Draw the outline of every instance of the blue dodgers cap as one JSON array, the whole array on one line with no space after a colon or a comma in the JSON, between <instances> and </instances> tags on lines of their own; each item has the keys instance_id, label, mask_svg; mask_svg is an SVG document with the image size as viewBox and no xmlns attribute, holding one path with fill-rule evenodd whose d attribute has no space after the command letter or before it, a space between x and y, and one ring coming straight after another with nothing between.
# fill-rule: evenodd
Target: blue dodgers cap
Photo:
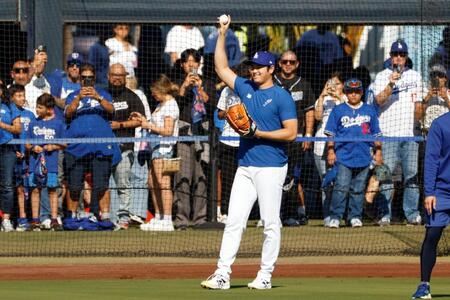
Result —
<instances>
[{"instance_id":1,"label":"blue dodgers cap","mask_svg":"<svg viewBox=\"0 0 450 300\"><path fill-rule=\"evenodd\" d=\"M363 87L362 83L359 79L353 78L349 79L344 83L344 92L346 93L354 91L363 91Z\"/></svg>"},{"instance_id":2,"label":"blue dodgers cap","mask_svg":"<svg viewBox=\"0 0 450 300\"><path fill-rule=\"evenodd\" d=\"M392 42L390 53L396 53L394 52L401 53L408 53L408 48L407 44L403 41L402 40L398 40L393 43Z\"/></svg>"},{"instance_id":3,"label":"blue dodgers cap","mask_svg":"<svg viewBox=\"0 0 450 300\"><path fill-rule=\"evenodd\" d=\"M270 66L275 65L275 60L276 62L275 56L271 53L267 51L259 51L255 53L252 58L249 59L245 62L248 64L255 64L263 66Z\"/></svg>"},{"instance_id":4,"label":"blue dodgers cap","mask_svg":"<svg viewBox=\"0 0 450 300\"><path fill-rule=\"evenodd\" d=\"M81 54L77 52L73 52L67 56L67 60L66 60L68 65L71 64L76 64L80 65L83 64L83 59Z\"/></svg>"}]
</instances>

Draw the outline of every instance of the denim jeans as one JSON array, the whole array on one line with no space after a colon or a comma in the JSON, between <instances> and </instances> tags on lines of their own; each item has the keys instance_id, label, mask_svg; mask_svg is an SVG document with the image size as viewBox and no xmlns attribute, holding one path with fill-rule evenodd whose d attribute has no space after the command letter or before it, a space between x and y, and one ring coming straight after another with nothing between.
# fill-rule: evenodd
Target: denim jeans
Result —
<instances>
[{"instance_id":1,"label":"denim jeans","mask_svg":"<svg viewBox=\"0 0 450 300\"><path fill-rule=\"evenodd\" d=\"M4 213L8 214L12 214L14 201L14 172L16 161L16 155L13 146L4 144L0 146L0 191L1 207Z\"/></svg>"},{"instance_id":2,"label":"denim jeans","mask_svg":"<svg viewBox=\"0 0 450 300\"><path fill-rule=\"evenodd\" d=\"M134 161L134 154L132 150L127 150L122 153L122 159L120 163L113 168L112 174L116 185L119 203L119 209L117 212L118 219L122 221L127 222L129 221L129 214L131 207L131 201L132 189L131 180L132 168Z\"/></svg>"},{"instance_id":3,"label":"denim jeans","mask_svg":"<svg viewBox=\"0 0 450 300\"><path fill-rule=\"evenodd\" d=\"M418 207L419 196L418 177L418 142L382 142L384 163L388 166L391 171L393 171L398 163L400 163L402 169L404 189L403 198L403 208L405 216L408 221L414 221L419 214ZM377 202L379 206L379 216L391 219L391 203L394 190L394 186L391 180L380 185L381 192L378 196Z\"/></svg>"},{"instance_id":4,"label":"denim jeans","mask_svg":"<svg viewBox=\"0 0 450 300\"><path fill-rule=\"evenodd\" d=\"M369 166L362 168L349 168L339 163L337 176L332 195L330 214L331 219L335 219L340 220L344 215L347 196L349 196L349 204L348 221L354 218L362 220L362 214L364 197L364 193L368 176Z\"/></svg>"},{"instance_id":5,"label":"denim jeans","mask_svg":"<svg viewBox=\"0 0 450 300\"><path fill-rule=\"evenodd\" d=\"M331 189L332 188L328 187L321 190L322 207L323 217L324 219L330 216L331 193L330 192ZM321 183L327 171L327 162L325 156L322 156L314 155L315 162L320 178Z\"/></svg>"},{"instance_id":6,"label":"denim jeans","mask_svg":"<svg viewBox=\"0 0 450 300\"><path fill-rule=\"evenodd\" d=\"M142 167L139 163L134 163L131 170L131 176L132 194L131 199L133 199L131 202L131 207L130 209L132 213L144 218L146 218L147 211L148 205L148 193L149 193L147 180L148 176L148 167L146 162ZM137 151L135 154L135 161L137 161Z\"/></svg>"}]
</instances>

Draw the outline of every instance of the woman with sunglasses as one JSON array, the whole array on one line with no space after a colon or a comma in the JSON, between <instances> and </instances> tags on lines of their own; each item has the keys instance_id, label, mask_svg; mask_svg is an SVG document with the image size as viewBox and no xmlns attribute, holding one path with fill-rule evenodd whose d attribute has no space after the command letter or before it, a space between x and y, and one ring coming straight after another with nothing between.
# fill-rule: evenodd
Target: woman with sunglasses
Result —
<instances>
[{"instance_id":1,"label":"woman with sunglasses","mask_svg":"<svg viewBox=\"0 0 450 300\"><path fill-rule=\"evenodd\" d=\"M14 103L10 103L10 100L5 95L5 88L3 82L0 81L0 145L0 191L1 209L3 213L1 227L1 231L9 232L15 230L10 220L10 217L13 210L14 194L14 172L16 161L16 149L15 145L9 145L8 142L13 139L13 135L19 135L21 132L20 113Z\"/></svg>"}]
</instances>

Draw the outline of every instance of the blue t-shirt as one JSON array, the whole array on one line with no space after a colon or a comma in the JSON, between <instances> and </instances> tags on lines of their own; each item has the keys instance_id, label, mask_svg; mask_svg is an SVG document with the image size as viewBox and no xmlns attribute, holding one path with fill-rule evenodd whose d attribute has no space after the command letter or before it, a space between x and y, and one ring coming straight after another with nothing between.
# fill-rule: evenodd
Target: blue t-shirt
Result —
<instances>
[{"instance_id":1,"label":"blue t-shirt","mask_svg":"<svg viewBox=\"0 0 450 300\"><path fill-rule=\"evenodd\" d=\"M450 113L446 113L433 121L429 130L427 137L424 165L424 192L425 196L436 196L437 200L436 206L436 210L439 211L450 209L450 125Z\"/></svg>"},{"instance_id":2,"label":"blue t-shirt","mask_svg":"<svg viewBox=\"0 0 450 300\"><path fill-rule=\"evenodd\" d=\"M76 113L72 116L66 135L69 138L97 138L101 137L105 138L115 137L110 125L109 120L110 115L105 111L98 101L89 97L85 97L80 100ZM82 157L86 155L91 154L102 156L111 156L118 148L117 143L97 143L93 144L83 143L77 144L69 144L66 151L76 157ZM97 87L95 88L97 93L107 101L112 103L112 96L104 90ZM80 90L70 93L66 100L66 109L71 104L75 97L79 94Z\"/></svg>"},{"instance_id":3,"label":"blue t-shirt","mask_svg":"<svg viewBox=\"0 0 450 300\"><path fill-rule=\"evenodd\" d=\"M283 121L297 118L294 102L291 96L287 91L280 87L275 85L266 89L260 89L250 80L239 77L235 80L235 86L234 90L246 107L249 114L260 130L265 131L273 131L283 128ZM238 152L238 162L239 166L269 167L279 167L284 166L287 162L286 147L287 143L274 141L266 139L248 138L240 138L240 146Z\"/></svg>"},{"instance_id":4,"label":"blue t-shirt","mask_svg":"<svg viewBox=\"0 0 450 300\"><path fill-rule=\"evenodd\" d=\"M381 136L376 109L372 106L361 102L360 106L356 108L351 107L348 103L343 103L335 107L332 111L329 117L324 131L326 135L343 138L362 138L372 136ZM335 149L338 162L350 168L368 167L372 159L370 149L373 143L367 142L356 141L354 142L335 142Z\"/></svg>"},{"instance_id":5,"label":"blue t-shirt","mask_svg":"<svg viewBox=\"0 0 450 300\"><path fill-rule=\"evenodd\" d=\"M0 108L0 121L6 124L11 125L16 118L20 117L20 113L18 109L14 103L10 103L9 105L2 102L1 101ZM0 144L4 144L9 142L9 141L13 139L13 134L10 132L6 130L2 129L0 129Z\"/></svg>"},{"instance_id":6,"label":"blue t-shirt","mask_svg":"<svg viewBox=\"0 0 450 300\"><path fill-rule=\"evenodd\" d=\"M75 83L68 80L67 77L63 77L65 78L62 78L62 90L61 95L64 99L66 97L73 92L74 92L80 89L81 87L80 83Z\"/></svg>"},{"instance_id":7,"label":"blue t-shirt","mask_svg":"<svg viewBox=\"0 0 450 300\"><path fill-rule=\"evenodd\" d=\"M30 123L36 119L34 113L29 110L25 108L21 108L17 107L20 115L20 120L22 129L20 135L16 136L15 137L15 138L19 138L23 140L27 138ZM19 146L19 150L23 155L25 152L25 144L20 144Z\"/></svg>"},{"instance_id":8,"label":"blue t-shirt","mask_svg":"<svg viewBox=\"0 0 450 300\"><path fill-rule=\"evenodd\" d=\"M34 120L30 123L27 137L31 139L44 139L49 141L48 144L53 144L51 140L58 138L63 138L64 130L65 126L61 121L56 118L53 118L49 120L38 119ZM60 152L56 150L51 152L44 151L44 155L46 160L46 165L49 172L54 173L58 173L58 152ZM38 155L31 150L30 156L30 160L29 162L30 166L35 166ZM47 144L43 144L37 144L40 146L45 146Z\"/></svg>"}]
</instances>

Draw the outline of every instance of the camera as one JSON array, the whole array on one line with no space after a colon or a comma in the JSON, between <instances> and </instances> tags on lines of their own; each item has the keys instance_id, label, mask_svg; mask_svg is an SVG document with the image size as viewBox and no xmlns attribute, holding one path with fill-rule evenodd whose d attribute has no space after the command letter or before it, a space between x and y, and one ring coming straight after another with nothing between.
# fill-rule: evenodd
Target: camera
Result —
<instances>
[{"instance_id":1,"label":"camera","mask_svg":"<svg viewBox=\"0 0 450 300\"><path fill-rule=\"evenodd\" d=\"M394 64L393 67L394 72L396 72L400 74L402 73L403 69L400 65Z\"/></svg>"},{"instance_id":2,"label":"camera","mask_svg":"<svg viewBox=\"0 0 450 300\"><path fill-rule=\"evenodd\" d=\"M47 52L47 49L45 45L39 45L36 49L37 52L39 53L43 52Z\"/></svg>"},{"instance_id":3,"label":"camera","mask_svg":"<svg viewBox=\"0 0 450 300\"><path fill-rule=\"evenodd\" d=\"M192 68L190 72L191 73L189 74L194 76L198 75L198 69L196 68Z\"/></svg>"},{"instance_id":4,"label":"camera","mask_svg":"<svg viewBox=\"0 0 450 300\"><path fill-rule=\"evenodd\" d=\"M83 87L93 87L94 85L94 79L90 77L86 77L88 78L84 78L82 82L83 83Z\"/></svg>"},{"instance_id":5,"label":"camera","mask_svg":"<svg viewBox=\"0 0 450 300\"><path fill-rule=\"evenodd\" d=\"M336 85L333 79L329 79L327 82L327 84L333 92L334 90L335 92L336 86Z\"/></svg>"},{"instance_id":6,"label":"camera","mask_svg":"<svg viewBox=\"0 0 450 300\"><path fill-rule=\"evenodd\" d=\"M439 88L439 78L435 76L436 77L432 77L430 81L431 87L431 88L435 89Z\"/></svg>"}]
</instances>

